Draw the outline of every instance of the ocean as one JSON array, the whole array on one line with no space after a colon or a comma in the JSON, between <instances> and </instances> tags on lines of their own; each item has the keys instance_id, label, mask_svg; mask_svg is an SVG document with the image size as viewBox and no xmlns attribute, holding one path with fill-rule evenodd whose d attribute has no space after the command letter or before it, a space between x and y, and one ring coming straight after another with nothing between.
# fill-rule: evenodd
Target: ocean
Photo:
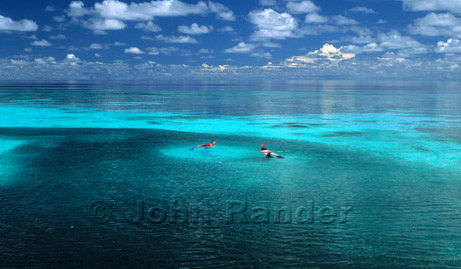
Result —
<instances>
[{"instance_id":1,"label":"ocean","mask_svg":"<svg viewBox=\"0 0 461 269\"><path fill-rule=\"evenodd\" d=\"M38 81L2 81L0 87L0 267L183 267L363 267L459 267L461 259L461 83L326 81L154 81L150 82ZM261 144L285 158L266 158L260 152ZM206 149L192 147L217 141L216 146Z\"/></svg>"}]
</instances>

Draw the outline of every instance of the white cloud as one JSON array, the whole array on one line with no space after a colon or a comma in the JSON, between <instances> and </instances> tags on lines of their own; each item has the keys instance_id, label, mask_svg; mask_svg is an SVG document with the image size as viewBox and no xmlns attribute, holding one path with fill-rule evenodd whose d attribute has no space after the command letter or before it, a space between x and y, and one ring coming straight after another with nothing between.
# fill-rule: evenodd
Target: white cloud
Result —
<instances>
[{"instance_id":1,"label":"white cloud","mask_svg":"<svg viewBox=\"0 0 461 269\"><path fill-rule=\"evenodd\" d=\"M38 28L38 26L34 21L25 19L18 21L13 21L11 18L0 15L0 31L36 31Z\"/></svg>"},{"instance_id":2,"label":"white cloud","mask_svg":"<svg viewBox=\"0 0 461 269\"><path fill-rule=\"evenodd\" d=\"M181 53L183 55L187 53L185 51L175 47L163 47L159 48L155 47L149 47L151 48L146 48L145 51L150 55L158 55L162 54L166 55L170 55L174 53L179 54L177 53Z\"/></svg>"},{"instance_id":3,"label":"white cloud","mask_svg":"<svg viewBox=\"0 0 461 269\"><path fill-rule=\"evenodd\" d=\"M125 53L138 54L144 54L144 52L138 48L136 47L132 47L125 49L124 53L125 51Z\"/></svg>"},{"instance_id":4,"label":"white cloud","mask_svg":"<svg viewBox=\"0 0 461 269\"><path fill-rule=\"evenodd\" d=\"M49 12L53 12L57 10L53 7L55 6L52 6L48 5L47 7L46 5L45 11Z\"/></svg>"},{"instance_id":5,"label":"white cloud","mask_svg":"<svg viewBox=\"0 0 461 269\"><path fill-rule=\"evenodd\" d=\"M360 36L352 39L353 43L360 44L367 44L362 46L350 45L344 47L345 51L350 52L357 54L367 52L377 52L389 50L398 50L396 55L400 58L406 58L411 57L417 54L422 54L427 53L428 49L427 47L416 40L412 38L407 36L403 36L397 31L394 30L387 33L380 33L376 39L370 36Z\"/></svg>"},{"instance_id":6,"label":"white cloud","mask_svg":"<svg viewBox=\"0 0 461 269\"><path fill-rule=\"evenodd\" d=\"M224 52L229 53L249 53L253 51L255 47L255 45L253 44L248 44L244 42L240 42L235 46L231 48L226 49Z\"/></svg>"},{"instance_id":7,"label":"white cloud","mask_svg":"<svg viewBox=\"0 0 461 269\"><path fill-rule=\"evenodd\" d=\"M181 43L186 44L184 43L189 43L193 44L198 43L197 40L189 36L169 36L157 35L155 38L160 41L166 42L169 43Z\"/></svg>"},{"instance_id":8,"label":"white cloud","mask_svg":"<svg viewBox=\"0 0 461 269\"><path fill-rule=\"evenodd\" d=\"M24 38L36 40L37 38L38 37L34 34L33 34L29 36L24 36Z\"/></svg>"},{"instance_id":9,"label":"white cloud","mask_svg":"<svg viewBox=\"0 0 461 269\"><path fill-rule=\"evenodd\" d=\"M137 29L141 29L146 31L155 32L160 32L162 30L161 27L153 23L153 21L149 21L145 23L141 22L136 24L135 27Z\"/></svg>"},{"instance_id":10,"label":"white cloud","mask_svg":"<svg viewBox=\"0 0 461 269\"><path fill-rule=\"evenodd\" d=\"M455 13L461 13L461 1L457 0L400 0L403 4L404 9L414 11L449 11Z\"/></svg>"},{"instance_id":11,"label":"white cloud","mask_svg":"<svg viewBox=\"0 0 461 269\"><path fill-rule=\"evenodd\" d=\"M424 17L415 20L413 25L408 26L412 34L416 34L428 36L439 36L456 37L461 38L461 18L456 17L449 13L430 13Z\"/></svg>"},{"instance_id":12,"label":"white cloud","mask_svg":"<svg viewBox=\"0 0 461 269\"><path fill-rule=\"evenodd\" d=\"M315 5L312 1L306 0L308 1L292 2L288 2L286 5L286 7L291 13L296 14L308 13L312 13L320 11L320 8Z\"/></svg>"},{"instance_id":13,"label":"white cloud","mask_svg":"<svg viewBox=\"0 0 461 269\"><path fill-rule=\"evenodd\" d=\"M352 39L352 43L357 44L365 44L372 43L376 42L375 38L369 35L360 35L362 36L354 37Z\"/></svg>"},{"instance_id":14,"label":"white cloud","mask_svg":"<svg viewBox=\"0 0 461 269\"><path fill-rule=\"evenodd\" d=\"M204 25L200 26L196 23L194 23L190 26L182 25L178 27L178 31L182 33L195 35L202 34L206 34L212 31L213 27L212 26L208 26L210 27Z\"/></svg>"},{"instance_id":15,"label":"white cloud","mask_svg":"<svg viewBox=\"0 0 461 269\"><path fill-rule=\"evenodd\" d=\"M344 47L344 51L349 52L356 54L359 54L365 52L379 52L384 50L379 44L375 43L370 43L363 46L349 45Z\"/></svg>"},{"instance_id":16,"label":"white cloud","mask_svg":"<svg viewBox=\"0 0 461 269\"><path fill-rule=\"evenodd\" d=\"M67 64L73 66L78 66L78 65L81 61L78 57L73 54L68 54L63 62L65 64Z\"/></svg>"},{"instance_id":17,"label":"white cloud","mask_svg":"<svg viewBox=\"0 0 461 269\"><path fill-rule=\"evenodd\" d=\"M64 22L65 20L65 16L63 15L59 15L61 16L54 16L53 19L55 22Z\"/></svg>"},{"instance_id":18,"label":"white cloud","mask_svg":"<svg viewBox=\"0 0 461 269\"><path fill-rule=\"evenodd\" d=\"M235 21L235 17L232 11L227 7L222 4L209 1L208 4L209 10L214 13L216 13L217 18L227 21Z\"/></svg>"},{"instance_id":19,"label":"white cloud","mask_svg":"<svg viewBox=\"0 0 461 269\"><path fill-rule=\"evenodd\" d=\"M32 52L32 49L30 48L24 48L24 51L27 52Z\"/></svg>"},{"instance_id":20,"label":"white cloud","mask_svg":"<svg viewBox=\"0 0 461 269\"><path fill-rule=\"evenodd\" d=\"M354 25L359 23L356 20L348 18L344 16L340 15L336 15L336 16L331 17L331 19L335 24L340 25Z\"/></svg>"},{"instance_id":21,"label":"white cloud","mask_svg":"<svg viewBox=\"0 0 461 269\"><path fill-rule=\"evenodd\" d=\"M261 11L253 11L249 13L249 19L251 23L255 24L258 30L252 34L251 39L254 40L281 39L284 39L288 37L295 37L293 31L295 31L298 25L296 19L288 13L279 13L271 9L265 9Z\"/></svg>"},{"instance_id":22,"label":"white cloud","mask_svg":"<svg viewBox=\"0 0 461 269\"><path fill-rule=\"evenodd\" d=\"M98 49L103 49L103 46L101 44L93 43L88 47L91 49L96 49L100 50Z\"/></svg>"},{"instance_id":23,"label":"white cloud","mask_svg":"<svg viewBox=\"0 0 461 269\"><path fill-rule=\"evenodd\" d=\"M266 51L266 53L262 52L256 52L249 55L253 57L268 59L271 59L272 57L271 53L267 53Z\"/></svg>"},{"instance_id":24,"label":"white cloud","mask_svg":"<svg viewBox=\"0 0 461 269\"><path fill-rule=\"evenodd\" d=\"M392 49L412 48L416 47L420 47L422 46L419 42L412 38L407 36L402 36L399 32L394 30L387 33L382 33L378 35L378 39L380 43L380 46L385 48Z\"/></svg>"},{"instance_id":25,"label":"white cloud","mask_svg":"<svg viewBox=\"0 0 461 269\"><path fill-rule=\"evenodd\" d=\"M310 13L312 14L307 14L305 18L305 23L317 23L321 24L323 23L327 23L329 19L326 17L320 15L316 13Z\"/></svg>"},{"instance_id":26,"label":"white cloud","mask_svg":"<svg viewBox=\"0 0 461 269\"><path fill-rule=\"evenodd\" d=\"M32 44L30 45L43 47L52 46L52 44L46 40L42 39L41 41L35 41L31 43Z\"/></svg>"},{"instance_id":27,"label":"white cloud","mask_svg":"<svg viewBox=\"0 0 461 269\"><path fill-rule=\"evenodd\" d=\"M389 22L385 19L380 19L376 22L379 24L384 24Z\"/></svg>"},{"instance_id":28,"label":"white cloud","mask_svg":"<svg viewBox=\"0 0 461 269\"><path fill-rule=\"evenodd\" d=\"M213 50L205 49L206 48L202 48L197 52L200 54L208 54L213 53Z\"/></svg>"},{"instance_id":29,"label":"white cloud","mask_svg":"<svg viewBox=\"0 0 461 269\"><path fill-rule=\"evenodd\" d=\"M217 66L209 65L205 63L204 62L201 66L202 70L212 72L222 72L228 70L228 68L231 66L227 65L219 65Z\"/></svg>"},{"instance_id":30,"label":"white cloud","mask_svg":"<svg viewBox=\"0 0 461 269\"><path fill-rule=\"evenodd\" d=\"M265 6L271 6L276 5L276 0L259 0L260 5Z\"/></svg>"},{"instance_id":31,"label":"white cloud","mask_svg":"<svg viewBox=\"0 0 461 269\"><path fill-rule=\"evenodd\" d=\"M49 36L49 39L53 39L57 40L62 39L66 39L66 36L62 34L57 34L59 35L53 35Z\"/></svg>"},{"instance_id":32,"label":"white cloud","mask_svg":"<svg viewBox=\"0 0 461 269\"><path fill-rule=\"evenodd\" d=\"M165 0L137 3L132 2L129 5L123 2L115 0L106 0L100 3L95 3L94 8L85 8L83 2L79 1L73 1L70 5L68 15L74 17L80 17L88 14L97 15L103 18L109 18L123 20L144 20L149 21L156 17L186 16L192 14L205 14L208 8L205 2L198 2L196 5L184 3L177 0Z\"/></svg>"},{"instance_id":33,"label":"white cloud","mask_svg":"<svg viewBox=\"0 0 461 269\"><path fill-rule=\"evenodd\" d=\"M435 50L435 52L440 53L461 53L461 40L452 38L451 38L447 40L447 42L440 41L437 43L437 47Z\"/></svg>"},{"instance_id":34,"label":"white cloud","mask_svg":"<svg viewBox=\"0 0 461 269\"><path fill-rule=\"evenodd\" d=\"M40 65L51 64L56 64L56 59L53 57L45 57L43 58L35 58L34 61L35 63Z\"/></svg>"},{"instance_id":35,"label":"white cloud","mask_svg":"<svg viewBox=\"0 0 461 269\"><path fill-rule=\"evenodd\" d=\"M376 11L372 9L365 7L361 6L357 6L357 7L352 8L347 11L350 12L354 12L358 13L371 14L376 13Z\"/></svg>"},{"instance_id":36,"label":"white cloud","mask_svg":"<svg viewBox=\"0 0 461 269\"><path fill-rule=\"evenodd\" d=\"M319 13L310 13L312 14L307 14L305 18L305 23L312 24L321 24L330 23L341 26L354 25L360 24L355 20L350 18L348 18L342 15L338 15L330 17L323 16L318 14ZM333 29L331 30L323 29L331 32Z\"/></svg>"},{"instance_id":37,"label":"white cloud","mask_svg":"<svg viewBox=\"0 0 461 269\"><path fill-rule=\"evenodd\" d=\"M74 63L80 61L80 59L76 56L73 54L68 54L67 53L66 58L65 60L69 62L73 62Z\"/></svg>"},{"instance_id":38,"label":"white cloud","mask_svg":"<svg viewBox=\"0 0 461 269\"><path fill-rule=\"evenodd\" d=\"M124 29L126 26L124 22L119 20L113 19L90 19L89 21L85 21L84 24L85 27L92 30L98 31L113 30L117 30Z\"/></svg>"},{"instance_id":39,"label":"white cloud","mask_svg":"<svg viewBox=\"0 0 461 269\"><path fill-rule=\"evenodd\" d=\"M51 32L53 29L54 28L48 25L44 25L42 28L42 31L47 32Z\"/></svg>"},{"instance_id":40,"label":"white cloud","mask_svg":"<svg viewBox=\"0 0 461 269\"><path fill-rule=\"evenodd\" d=\"M335 63L351 59L355 57L355 53L350 53L342 52L343 47L337 48L332 45L327 43L323 45L323 47L319 50L312 51L304 55L299 56L295 56L288 58L284 61L284 65L290 67L302 67L307 65L305 64L312 64L320 61L324 61L328 63L334 62Z\"/></svg>"},{"instance_id":41,"label":"white cloud","mask_svg":"<svg viewBox=\"0 0 461 269\"><path fill-rule=\"evenodd\" d=\"M235 20L233 12L227 7L222 4L209 1L208 4L200 0L197 4L190 4L182 2L178 0L160 0L147 2L137 3L132 2L128 4L124 2L116 0L105 0L100 3L95 3L93 8L86 8L82 1L74 1L70 3L68 15L72 17L82 17L88 15L97 18L114 19L124 21L152 21L154 17L172 17L194 15L203 15L209 12L216 13L216 15L219 19L231 21Z\"/></svg>"},{"instance_id":42,"label":"white cloud","mask_svg":"<svg viewBox=\"0 0 461 269\"><path fill-rule=\"evenodd\" d=\"M218 29L217 30L217 31L222 32L235 33L235 30L230 26L225 26L225 27Z\"/></svg>"},{"instance_id":43,"label":"white cloud","mask_svg":"<svg viewBox=\"0 0 461 269\"><path fill-rule=\"evenodd\" d=\"M119 42L117 41L116 43L115 41L113 45L116 46L125 46L126 44L127 43Z\"/></svg>"},{"instance_id":44,"label":"white cloud","mask_svg":"<svg viewBox=\"0 0 461 269\"><path fill-rule=\"evenodd\" d=\"M261 46L271 48L280 48L281 46L280 44L269 42L265 42L261 44Z\"/></svg>"},{"instance_id":45,"label":"white cloud","mask_svg":"<svg viewBox=\"0 0 461 269\"><path fill-rule=\"evenodd\" d=\"M69 15L67 16L76 17L80 17L86 15L90 13L90 11L84 7L84 3L81 1L72 1L69 5L69 9L67 13Z\"/></svg>"}]
</instances>

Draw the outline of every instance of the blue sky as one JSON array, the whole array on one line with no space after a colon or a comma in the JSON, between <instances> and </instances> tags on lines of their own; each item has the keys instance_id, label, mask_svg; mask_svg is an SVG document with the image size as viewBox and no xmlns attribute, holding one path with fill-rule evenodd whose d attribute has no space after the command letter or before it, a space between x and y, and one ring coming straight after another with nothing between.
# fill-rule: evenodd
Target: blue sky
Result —
<instances>
[{"instance_id":1,"label":"blue sky","mask_svg":"<svg viewBox=\"0 0 461 269\"><path fill-rule=\"evenodd\" d=\"M211 79L215 78L246 79L401 79L460 80L461 40L461 0L326 0L302 1L275 0L193 1L165 0L132 2L112 0L92 1L45 1L3 0L0 9L0 79Z\"/></svg>"}]
</instances>

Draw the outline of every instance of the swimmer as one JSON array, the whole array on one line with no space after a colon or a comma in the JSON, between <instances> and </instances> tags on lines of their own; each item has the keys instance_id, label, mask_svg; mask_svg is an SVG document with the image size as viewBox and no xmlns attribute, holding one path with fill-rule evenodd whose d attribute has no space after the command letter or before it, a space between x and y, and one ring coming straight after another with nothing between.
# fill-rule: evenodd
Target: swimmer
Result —
<instances>
[{"instance_id":1,"label":"swimmer","mask_svg":"<svg viewBox=\"0 0 461 269\"><path fill-rule=\"evenodd\" d=\"M191 150L195 150L193 149L198 148L209 149L217 144L218 143L214 141L214 139L210 142L212 143L207 144L197 145L196 147L188 149Z\"/></svg>"},{"instance_id":2,"label":"swimmer","mask_svg":"<svg viewBox=\"0 0 461 269\"><path fill-rule=\"evenodd\" d=\"M283 159L284 157L273 152L269 150L261 144L261 150L260 152L264 154L265 154L266 158L273 158L273 156L271 155L273 155L280 159Z\"/></svg>"}]
</instances>

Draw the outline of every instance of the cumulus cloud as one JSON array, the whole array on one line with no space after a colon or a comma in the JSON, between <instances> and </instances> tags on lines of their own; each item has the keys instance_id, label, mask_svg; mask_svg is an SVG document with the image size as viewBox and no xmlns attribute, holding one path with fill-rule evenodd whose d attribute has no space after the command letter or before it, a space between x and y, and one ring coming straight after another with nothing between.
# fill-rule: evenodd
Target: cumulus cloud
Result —
<instances>
[{"instance_id":1,"label":"cumulus cloud","mask_svg":"<svg viewBox=\"0 0 461 269\"><path fill-rule=\"evenodd\" d=\"M187 54L187 52L178 48L174 47L159 47L161 48L155 47L149 47L151 48L146 48L145 51L150 55L158 55L162 54L166 55L170 55L174 53L178 54L183 55Z\"/></svg>"},{"instance_id":2,"label":"cumulus cloud","mask_svg":"<svg viewBox=\"0 0 461 269\"><path fill-rule=\"evenodd\" d=\"M254 40L281 39L284 39L288 37L295 37L294 32L297 28L298 23L294 17L287 13L279 13L270 8L268 9L253 11L249 13L249 18L250 22L256 25L257 31L252 34L251 39Z\"/></svg>"},{"instance_id":3,"label":"cumulus cloud","mask_svg":"<svg viewBox=\"0 0 461 269\"><path fill-rule=\"evenodd\" d=\"M153 20L154 17L162 17L185 16L192 14L205 14L209 8L203 1L196 4L190 4L184 3L178 0L164 0L139 3L133 3L127 4L123 2L115 0L106 0L100 3L95 3L94 8L86 8L82 1L74 1L70 3L68 15L72 17L81 17L85 15L98 15L103 18L108 18L122 20L143 20L148 21Z\"/></svg>"},{"instance_id":4,"label":"cumulus cloud","mask_svg":"<svg viewBox=\"0 0 461 269\"><path fill-rule=\"evenodd\" d=\"M372 9L365 7L361 6L357 6L357 7L352 8L347 11L349 12L362 13L367 14L371 14L376 13L376 11Z\"/></svg>"},{"instance_id":5,"label":"cumulus cloud","mask_svg":"<svg viewBox=\"0 0 461 269\"><path fill-rule=\"evenodd\" d=\"M231 66L227 65L220 65L216 66L205 64L207 63L203 63L201 66L202 70L210 72L222 72L228 70L228 68Z\"/></svg>"},{"instance_id":6,"label":"cumulus cloud","mask_svg":"<svg viewBox=\"0 0 461 269\"><path fill-rule=\"evenodd\" d=\"M46 40L44 39L43 39L39 41L35 41L31 43L31 45L36 46L45 47L52 46L52 44Z\"/></svg>"},{"instance_id":7,"label":"cumulus cloud","mask_svg":"<svg viewBox=\"0 0 461 269\"><path fill-rule=\"evenodd\" d=\"M56 59L53 57L44 57L42 58L36 58L34 59L34 63L41 65L50 64L56 64Z\"/></svg>"},{"instance_id":8,"label":"cumulus cloud","mask_svg":"<svg viewBox=\"0 0 461 269\"><path fill-rule=\"evenodd\" d=\"M145 31L154 32L160 32L162 30L161 27L153 23L153 21L149 21L145 23L143 22L137 23L135 26L136 29L141 29Z\"/></svg>"},{"instance_id":9,"label":"cumulus cloud","mask_svg":"<svg viewBox=\"0 0 461 269\"><path fill-rule=\"evenodd\" d=\"M409 48L420 47L421 43L412 38L407 36L403 36L397 31L394 30L387 33L382 33L378 35L378 39L380 42L380 46L391 49L396 49Z\"/></svg>"},{"instance_id":10,"label":"cumulus cloud","mask_svg":"<svg viewBox=\"0 0 461 269\"><path fill-rule=\"evenodd\" d=\"M248 44L244 42L240 42L235 46L231 48L226 49L224 52L229 53L249 53L253 51L256 46L253 44Z\"/></svg>"},{"instance_id":11,"label":"cumulus cloud","mask_svg":"<svg viewBox=\"0 0 461 269\"><path fill-rule=\"evenodd\" d=\"M136 54L144 54L144 52L138 48L136 47L132 47L125 49L124 53L125 51L125 53Z\"/></svg>"},{"instance_id":12,"label":"cumulus cloud","mask_svg":"<svg viewBox=\"0 0 461 269\"><path fill-rule=\"evenodd\" d=\"M341 15L331 16L333 17L328 17L320 15L317 13L310 13L312 14L307 14L305 18L305 23L312 24L324 24L329 23L340 26L347 26L360 24L355 20ZM335 31L339 29L337 29L333 30L323 29L327 31ZM315 30L312 28L311 26L311 30Z\"/></svg>"},{"instance_id":13,"label":"cumulus cloud","mask_svg":"<svg viewBox=\"0 0 461 269\"><path fill-rule=\"evenodd\" d=\"M71 2L67 13L74 21L81 22L84 27L97 31L112 30L117 30L125 28L124 21L151 21L146 24L137 24L138 28L154 32L161 29L152 23L154 17L172 17L194 15L204 15L210 12L215 14L220 19L230 21L234 21L235 17L232 11L227 7L222 4L209 1L208 3L200 1L196 4L185 3L178 0L161 0L138 3L131 2L130 4L116 0L105 0L99 3L95 3L93 7L85 7L84 3L80 1L75 1Z\"/></svg>"},{"instance_id":14,"label":"cumulus cloud","mask_svg":"<svg viewBox=\"0 0 461 269\"><path fill-rule=\"evenodd\" d=\"M217 30L217 31L225 33L223 32L234 33L235 33L235 30L230 26L225 26L225 27L218 29Z\"/></svg>"},{"instance_id":15,"label":"cumulus cloud","mask_svg":"<svg viewBox=\"0 0 461 269\"><path fill-rule=\"evenodd\" d=\"M99 50L104 48L103 47L101 44L93 43L88 47L91 49L95 49Z\"/></svg>"},{"instance_id":16,"label":"cumulus cloud","mask_svg":"<svg viewBox=\"0 0 461 269\"><path fill-rule=\"evenodd\" d=\"M276 0L259 0L260 5L265 6L271 6L276 5Z\"/></svg>"},{"instance_id":17,"label":"cumulus cloud","mask_svg":"<svg viewBox=\"0 0 461 269\"><path fill-rule=\"evenodd\" d=\"M91 19L89 20L84 22L84 27L95 31L95 33L104 33L104 31L109 30L120 30L125 28L126 24L122 21L114 19Z\"/></svg>"},{"instance_id":18,"label":"cumulus cloud","mask_svg":"<svg viewBox=\"0 0 461 269\"><path fill-rule=\"evenodd\" d=\"M414 11L449 11L455 13L461 13L461 1L457 0L400 0L403 4L404 9Z\"/></svg>"},{"instance_id":19,"label":"cumulus cloud","mask_svg":"<svg viewBox=\"0 0 461 269\"><path fill-rule=\"evenodd\" d=\"M49 39L59 40L66 39L66 36L62 34L57 34L59 35L53 35L49 36Z\"/></svg>"},{"instance_id":20,"label":"cumulus cloud","mask_svg":"<svg viewBox=\"0 0 461 269\"><path fill-rule=\"evenodd\" d=\"M38 29L38 25L33 21L31 20L23 19L19 21L15 21L8 17L3 17L5 16L0 15L0 31L19 31L23 32L28 31L35 31Z\"/></svg>"},{"instance_id":21,"label":"cumulus cloud","mask_svg":"<svg viewBox=\"0 0 461 269\"><path fill-rule=\"evenodd\" d=\"M440 41L437 43L437 47L435 50L435 52L440 53L461 53L461 40L453 38L451 38L447 40L447 42Z\"/></svg>"},{"instance_id":22,"label":"cumulus cloud","mask_svg":"<svg viewBox=\"0 0 461 269\"><path fill-rule=\"evenodd\" d=\"M48 12L52 12L56 11L56 10L54 6L47 5L49 6L46 6L45 11Z\"/></svg>"},{"instance_id":23,"label":"cumulus cloud","mask_svg":"<svg viewBox=\"0 0 461 269\"><path fill-rule=\"evenodd\" d=\"M181 43L183 44L188 43L193 44L198 43L197 40L189 36L182 36L184 35L178 36L168 36L158 35L154 38L156 38L156 40L162 41L168 43Z\"/></svg>"},{"instance_id":24,"label":"cumulus cloud","mask_svg":"<svg viewBox=\"0 0 461 269\"><path fill-rule=\"evenodd\" d=\"M296 14L308 13L312 13L320 11L320 8L315 5L312 1L302 1L298 2L288 2L286 5L286 7L291 13Z\"/></svg>"},{"instance_id":25,"label":"cumulus cloud","mask_svg":"<svg viewBox=\"0 0 461 269\"><path fill-rule=\"evenodd\" d=\"M307 14L305 18L305 23L316 23L321 24L326 23L330 20L327 17L319 15L318 13L310 13L312 14Z\"/></svg>"},{"instance_id":26,"label":"cumulus cloud","mask_svg":"<svg viewBox=\"0 0 461 269\"><path fill-rule=\"evenodd\" d=\"M398 50L397 54L400 58L404 58L414 56L412 55L427 53L427 47L416 40L412 38L407 36L403 36L397 31L394 30L387 33L382 33L377 36L377 39L370 36L361 36L351 40L357 44L367 44L362 46L353 45L345 46L344 49L345 51L350 52L357 54L368 52L375 52L391 50Z\"/></svg>"},{"instance_id":27,"label":"cumulus cloud","mask_svg":"<svg viewBox=\"0 0 461 269\"><path fill-rule=\"evenodd\" d=\"M51 32L53 29L54 28L48 25L44 25L42 28L42 31L47 32Z\"/></svg>"},{"instance_id":28,"label":"cumulus cloud","mask_svg":"<svg viewBox=\"0 0 461 269\"><path fill-rule=\"evenodd\" d=\"M361 36L354 37L351 39L353 44L367 44L376 42L376 39L370 35L359 35Z\"/></svg>"},{"instance_id":29,"label":"cumulus cloud","mask_svg":"<svg viewBox=\"0 0 461 269\"><path fill-rule=\"evenodd\" d=\"M55 22L64 22L65 20L65 16L63 15L59 15L61 16L54 16L53 19Z\"/></svg>"},{"instance_id":30,"label":"cumulus cloud","mask_svg":"<svg viewBox=\"0 0 461 269\"><path fill-rule=\"evenodd\" d=\"M379 52L384 50L379 44L375 43L369 43L363 46L349 45L344 47L344 51L349 52L356 54L359 54L365 52Z\"/></svg>"},{"instance_id":31,"label":"cumulus cloud","mask_svg":"<svg viewBox=\"0 0 461 269\"><path fill-rule=\"evenodd\" d=\"M67 54L66 58L64 59L64 63L66 63L74 66L78 64L81 60L76 56L73 54Z\"/></svg>"},{"instance_id":32,"label":"cumulus cloud","mask_svg":"<svg viewBox=\"0 0 461 269\"><path fill-rule=\"evenodd\" d=\"M196 23L194 23L190 26L182 25L178 27L178 31L185 34L193 34L191 35L205 34L209 33L213 28L212 26L208 26L210 27L204 25L200 26Z\"/></svg>"},{"instance_id":33,"label":"cumulus cloud","mask_svg":"<svg viewBox=\"0 0 461 269\"><path fill-rule=\"evenodd\" d=\"M213 53L213 50L202 48L197 52L200 54L208 54Z\"/></svg>"},{"instance_id":34,"label":"cumulus cloud","mask_svg":"<svg viewBox=\"0 0 461 269\"><path fill-rule=\"evenodd\" d=\"M235 17L232 11L227 7L222 4L209 1L208 4L209 10L214 13L216 13L216 17L222 20L229 21L235 21Z\"/></svg>"},{"instance_id":35,"label":"cumulus cloud","mask_svg":"<svg viewBox=\"0 0 461 269\"><path fill-rule=\"evenodd\" d=\"M271 53L267 53L266 51L266 53L262 52L257 52L250 54L250 56L258 58L269 59L273 58L272 57Z\"/></svg>"},{"instance_id":36,"label":"cumulus cloud","mask_svg":"<svg viewBox=\"0 0 461 269\"><path fill-rule=\"evenodd\" d=\"M461 27L458 25L461 25L461 19L449 13L430 13L424 17L415 20L413 25L410 25L409 29L412 34L416 34L428 36L439 36L456 37L461 38Z\"/></svg>"},{"instance_id":37,"label":"cumulus cloud","mask_svg":"<svg viewBox=\"0 0 461 269\"><path fill-rule=\"evenodd\" d=\"M359 23L356 20L348 18L344 16L340 15L336 15L336 16L331 17L331 19L335 24L340 25L354 25Z\"/></svg>"},{"instance_id":38,"label":"cumulus cloud","mask_svg":"<svg viewBox=\"0 0 461 269\"><path fill-rule=\"evenodd\" d=\"M350 53L342 52L343 47L337 48L332 45L327 43L323 45L323 47L318 50L312 51L304 55L299 56L295 56L288 58L284 61L284 65L290 67L299 67L306 66L306 64L312 64L321 61L330 62L330 63L334 62L335 63L351 59L355 57L355 53Z\"/></svg>"}]
</instances>

